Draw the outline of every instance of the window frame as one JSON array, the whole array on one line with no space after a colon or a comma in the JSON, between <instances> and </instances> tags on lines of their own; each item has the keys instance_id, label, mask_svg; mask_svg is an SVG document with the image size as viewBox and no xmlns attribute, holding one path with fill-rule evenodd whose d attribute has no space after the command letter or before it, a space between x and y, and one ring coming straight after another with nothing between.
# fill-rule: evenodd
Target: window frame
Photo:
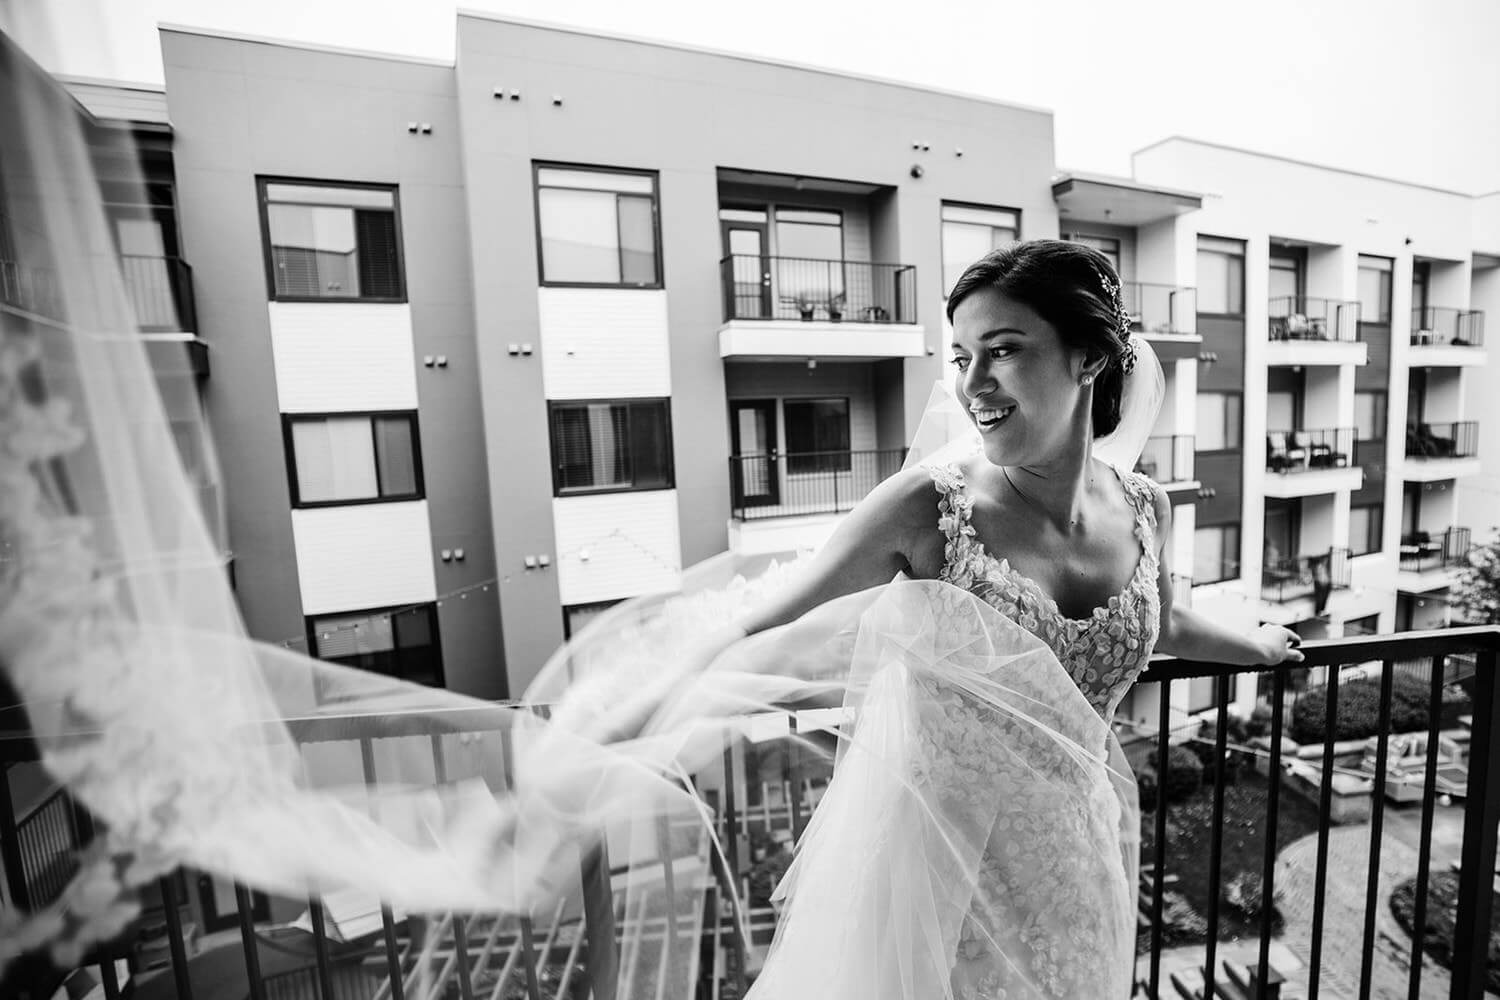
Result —
<instances>
[{"instance_id":1,"label":"window frame","mask_svg":"<svg viewBox=\"0 0 1500 1000\"><path fill-rule=\"evenodd\" d=\"M413 408L403 410L302 412L282 414L283 444L287 473L291 509L312 509L412 502L426 499L420 432L419 412ZM305 501L301 500L293 430L294 423L335 418L344 419L364 416L370 421L372 457L375 464L377 490L380 484L379 452L374 440L374 421L378 418L407 417L411 431L413 468L415 493L343 500L325 500Z\"/></svg>"},{"instance_id":2,"label":"window frame","mask_svg":"<svg viewBox=\"0 0 1500 1000\"><path fill-rule=\"evenodd\" d=\"M363 616L392 615L420 608L428 611L433 646L437 659L436 683L430 686L438 690L446 690L446 666L441 635L441 621L438 611L438 602L434 600L413 604L409 603L311 615L304 614L304 627L309 655L324 662L338 664L376 676L413 683L423 683L411 679L409 675L387 674L348 664L342 664L336 660L324 660L318 652L316 621L324 619ZM317 698L321 704L329 692L325 689L326 679L319 675L317 682Z\"/></svg>"},{"instance_id":3,"label":"window frame","mask_svg":"<svg viewBox=\"0 0 1500 1000\"><path fill-rule=\"evenodd\" d=\"M660 171L651 169L596 165L559 161L533 160L532 165L533 222L538 281L539 287L643 290L664 288L665 269L660 210L661 198ZM540 174L542 170L557 170L593 173L615 174L651 178L652 227L654 246L655 277L652 283L558 281L546 278L541 221L541 191ZM619 213L617 200L616 205L616 255L622 251L619 238ZM569 188L560 190L579 190L618 194L623 193L613 189L583 188ZM624 270L622 261L620 271L623 277Z\"/></svg>"},{"instance_id":4,"label":"window frame","mask_svg":"<svg viewBox=\"0 0 1500 1000\"><path fill-rule=\"evenodd\" d=\"M1385 504L1383 499L1370 503L1351 503L1351 523L1353 518L1353 511L1362 509L1372 511L1365 540L1367 544L1373 542L1370 547L1357 549L1353 544L1352 533L1348 541L1350 558L1382 553L1384 549L1383 521Z\"/></svg>"},{"instance_id":5,"label":"window frame","mask_svg":"<svg viewBox=\"0 0 1500 1000\"><path fill-rule=\"evenodd\" d=\"M1355 435L1354 444L1380 442L1386 441L1389 432L1389 393L1387 389L1364 389L1356 388L1354 395L1356 416L1354 424ZM1373 437L1363 438L1359 436L1358 413L1358 398L1362 395L1369 396L1379 401L1373 406L1377 435Z\"/></svg>"},{"instance_id":6,"label":"window frame","mask_svg":"<svg viewBox=\"0 0 1500 1000\"><path fill-rule=\"evenodd\" d=\"M852 472L853 436L853 412L852 401L849 396L819 395L782 397L780 401L781 434L785 449L782 454L785 461L785 473L788 477L799 476L835 475ZM835 456L834 467L828 468L793 469L793 455L820 455L818 452L793 452L790 441L791 420L788 414L788 403L792 406L834 402L844 404L845 437L850 443L844 450L843 464L838 464ZM820 461L829 457L822 452ZM839 449L829 449L835 452Z\"/></svg>"},{"instance_id":7,"label":"window frame","mask_svg":"<svg viewBox=\"0 0 1500 1000\"><path fill-rule=\"evenodd\" d=\"M1235 427L1236 444L1220 448L1200 448L1196 443L1202 440L1201 434L1195 435L1194 454L1236 454L1244 452L1244 413L1243 409L1244 393L1238 390L1216 390L1199 390L1197 394L1198 399L1208 396L1220 397L1227 407L1229 398L1233 397L1239 404L1239 419ZM1226 428L1231 426L1226 414L1224 424Z\"/></svg>"},{"instance_id":8,"label":"window frame","mask_svg":"<svg viewBox=\"0 0 1500 1000\"><path fill-rule=\"evenodd\" d=\"M1223 574L1232 561L1235 571L1234 575L1221 575L1217 578L1201 580L1194 576L1194 586L1211 585L1239 579L1243 571L1243 561L1242 554L1243 534L1240 524L1234 523L1195 525L1195 553L1196 551L1196 532L1216 530L1222 533L1233 531L1235 539L1234 551L1240 555L1233 559L1226 558L1223 554L1229 547L1221 543L1221 557L1219 561L1219 573ZM1193 569L1196 575L1197 566L1195 558Z\"/></svg>"},{"instance_id":9,"label":"window frame","mask_svg":"<svg viewBox=\"0 0 1500 1000\"><path fill-rule=\"evenodd\" d=\"M410 301L404 250L404 233L399 184L292 177L279 175L256 175L257 199L260 224L263 262L268 300L278 302L338 304L356 303L400 304ZM342 297L289 295L279 294L276 288L276 272L270 232L268 187L277 184L302 187L390 192L395 228L396 262L400 292L397 296L364 296Z\"/></svg>"},{"instance_id":10,"label":"window frame","mask_svg":"<svg viewBox=\"0 0 1500 1000\"><path fill-rule=\"evenodd\" d=\"M952 288L946 281L947 265L943 255L944 240L943 235L944 226L951 220L944 219L944 211L949 207L972 210L1002 213L1009 213L1014 219L1014 236L1012 242L1023 241L1023 210L1017 207L944 199L939 203L939 280L942 285L941 292L944 303L949 299ZM955 220L955 224L977 226L979 223L968 223ZM1000 248L992 246L992 251Z\"/></svg>"},{"instance_id":11,"label":"window frame","mask_svg":"<svg viewBox=\"0 0 1500 1000\"><path fill-rule=\"evenodd\" d=\"M1198 255L1206 253L1213 254L1227 258L1237 258L1240 263L1239 290L1239 312L1214 312L1206 311L1201 308L1202 294L1195 296L1200 306L1197 310L1199 315L1241 318L1246 317L1248 284L1247 267L1247 248L1245 240L1231 237L1223 237L1200 233L1195 244L1195 262ZM1202 284L1201 275L1198 276L1197 289L1201 294ZM1237 252L1227 248L1232 244L1238 247Z\"/></svg>"},{"instance_id":12,"label":"window frame","mask_svg":"<svg viewBox=\"0 0 1500 1000\"><path fill-rule=\"evenodd\" d=\"M562 498L636 492L658 492L675 489L675 444L673 430L671 396L655 397L624 397L547 400L547 428L553 492L554 498ZM648 404L662 404L664 410L665 444L665 470L667 482L663 485L616 485L601 487L562 487L560 483L560 465L558 459L558 443L553 433L554 414L560 408L596 405L627 405ZM634 479L634 469L632 465L632 479Z\"/></svg>"},{"instance_id":13,"label":"window frame","mask_svg":"<svg viewBox=\"0 0 1500 1000\"><path fill-rule=\"evenodd\" d=\"M1383 275L1383 301L1379 303L1374 319L1365 317L1362 298L1358 299L1361 303L1361 322L1389 326L1393 323L1394 303L1394 258L1362 253L1357 255L1356 278L1356 292L1359 291L1359 273L1366 271Z\"/></svg>"}]
</instances>

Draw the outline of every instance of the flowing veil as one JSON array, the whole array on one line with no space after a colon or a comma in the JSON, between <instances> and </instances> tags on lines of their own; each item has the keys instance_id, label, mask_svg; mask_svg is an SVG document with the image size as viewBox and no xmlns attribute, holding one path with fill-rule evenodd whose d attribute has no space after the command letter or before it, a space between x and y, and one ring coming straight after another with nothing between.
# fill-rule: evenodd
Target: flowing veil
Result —
<instances>
[{"instance_id":1,"label":"flowing veil","mask_svg":"<svg viewBox=\"0 0 1500 1000\"><path fill-rule=\"evenodd\" d=\"M521 704L498 706L324 662L247 637L212 527L163 409L163 384L190 376L186 358L148 357L133 320L71 100L8 36L0 36L0 376L0 667L12 695L0 709L0 739L29 750L92 818L98 831L60 895L40 905L0 904L0 968L38 949L66 967L117 935L138 915L138 890L183 865L300 900L350 888L383 901L391 914L453 912L522 922L564 912L580 927L597 995L686 997L697 975L706 895L725 897L744 936L727 795L708 773L769 714L823 708L838 765L779 891L788 908L756 991L856 998L953 996L952 958L983 947L1016 953L973 918L1006 902L986 898L976 878L998 827L1019 822L1017 802L1052 817L1051 846L1080 876L1108 883L1103 906L1128 904L1135 856L1131 780L1108 729L1043 644L978 597L942 583L906 580L827 603L797 621L705 658L703 639L781 589L806 563L723 556L686 572L681 592L631 600L600 617L551 659ZM1108 460L1128 468L1139 452L1161 399L1161 370L1145 347ZM963 449L969 422L952 423L938 392L908 461L934 463ZM212 446L200 415L186 424L210 469ZM610 883L603 908L587 888L601 874ZM18 24L14 5L0 1L4 29Z\"/></svg>"}]
</instances>

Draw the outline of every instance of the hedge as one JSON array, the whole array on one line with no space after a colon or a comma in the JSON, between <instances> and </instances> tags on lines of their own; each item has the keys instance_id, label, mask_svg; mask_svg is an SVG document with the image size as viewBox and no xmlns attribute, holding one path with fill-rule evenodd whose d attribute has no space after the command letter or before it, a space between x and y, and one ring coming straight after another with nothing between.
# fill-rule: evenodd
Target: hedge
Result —
<instances>
[{"instance_id":1,"label":"hedge","mask_svg":"<svg viewBox=\"0 0 1500 1000\"><path fill-rule=\"evenodd\" d=\"M1355 740L1378 734L1380 683L1379 678L1362 678L1339 683L1334 740ZM1429 725L1429 681L1407 673L1395 673L1392 678L1390 732L1425 731ZM1303 693L1293 707L1289 728L1289 736L1299 744L1322 743L1326 735L1326 687L1320 686Z\"/></svg>"}]
</instances>

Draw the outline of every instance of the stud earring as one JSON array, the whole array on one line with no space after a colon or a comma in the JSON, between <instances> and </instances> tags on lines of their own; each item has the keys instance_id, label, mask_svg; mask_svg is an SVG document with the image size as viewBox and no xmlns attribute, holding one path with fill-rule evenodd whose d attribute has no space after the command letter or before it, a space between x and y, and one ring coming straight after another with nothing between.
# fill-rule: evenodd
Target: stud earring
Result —
<instances>
[{"instance_id":1,"label":"stud earring","mask_svg":"<svg viewBox=\"0 0 1500 1000\"><path fill-rule=\"evenodd\" d=\"M1093 383L1094 377L1092 374L1087 373L1082 376L1080 381L1082 386L1088 386Z\"/></svg>"}]
</instances>

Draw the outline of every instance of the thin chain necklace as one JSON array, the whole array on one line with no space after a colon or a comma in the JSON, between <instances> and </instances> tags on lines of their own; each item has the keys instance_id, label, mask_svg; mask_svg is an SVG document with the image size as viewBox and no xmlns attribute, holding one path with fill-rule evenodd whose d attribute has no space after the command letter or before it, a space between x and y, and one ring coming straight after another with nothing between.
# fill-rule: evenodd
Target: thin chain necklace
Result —
<instances>
[{"instance_id":1,"label":"thin chain necklace","mask_svg":"<svg viewBox=\"0 0 1500 1000\"><path fill-rule=\"evenodd\" d=\"M1048 513L1044 507L1034 500L1024 491L1020 489L1009 475L1008 467L1000 466L1003 475L1012 490L1028 505L1039 512L1046 519L1050 519ZM1077 518L1069 520L1069 527L1077 526L1078 522Z\"/></svg>"}]
</instances>

